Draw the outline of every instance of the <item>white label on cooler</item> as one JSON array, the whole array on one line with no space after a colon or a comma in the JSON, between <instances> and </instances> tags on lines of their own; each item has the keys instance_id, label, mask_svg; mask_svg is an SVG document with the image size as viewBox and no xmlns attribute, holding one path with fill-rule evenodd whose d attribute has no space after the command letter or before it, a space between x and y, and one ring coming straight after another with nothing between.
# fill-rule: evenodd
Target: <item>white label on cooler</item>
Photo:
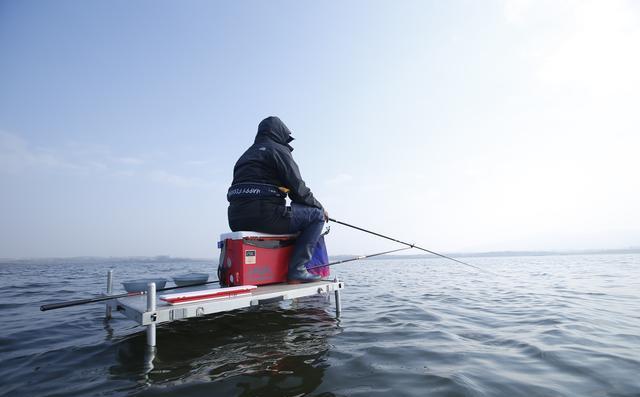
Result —
<instances>
[{"instance_id":1,"label":"white label on cooler","mask_svg":"<svg viewBox=\"0 0 640 397\"><path fill-rule=\"evenodd\" d=\"M256 250L246 250L245 253L245 264L256 264Z\"/></svg>"}]
</instances>

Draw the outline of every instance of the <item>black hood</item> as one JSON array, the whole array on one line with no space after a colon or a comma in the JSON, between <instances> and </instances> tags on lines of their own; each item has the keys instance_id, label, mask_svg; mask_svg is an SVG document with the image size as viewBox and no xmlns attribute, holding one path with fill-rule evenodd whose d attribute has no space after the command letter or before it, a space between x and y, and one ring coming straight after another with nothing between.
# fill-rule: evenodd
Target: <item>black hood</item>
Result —
<instances>
[{"instance_id":1,"label":"black hood","mask_svg":"<svg viewBox=\"0 0 640 397\"><path fill-rule=\"evenodd\" d=\"M255 140L256 143L264 139L270 140L287 147L291 151L293 151L293 147L288 144L294 140L289 129L278 117L270 116L261 121L259 125Z\"/></svg>"}]
</instances>

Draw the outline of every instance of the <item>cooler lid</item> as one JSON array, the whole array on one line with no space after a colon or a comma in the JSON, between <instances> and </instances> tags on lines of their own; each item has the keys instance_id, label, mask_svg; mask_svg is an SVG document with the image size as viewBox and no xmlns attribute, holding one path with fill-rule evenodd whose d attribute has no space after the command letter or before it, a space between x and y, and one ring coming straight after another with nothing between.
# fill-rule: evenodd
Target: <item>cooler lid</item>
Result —
<instances>
[{"instance_id":1,"label":"cooler lid","mask_svg":"<svg viewBox=\"0 0 640 397\"><path fill-rule=\"evenodd\" d=\"M240 240L246 238L292 238L297 236L297 234L271 234L261 233L253 231L239 231L226 233L220 235L220 242L228 239L235 240Z\"/></svg>"}]
</instances>

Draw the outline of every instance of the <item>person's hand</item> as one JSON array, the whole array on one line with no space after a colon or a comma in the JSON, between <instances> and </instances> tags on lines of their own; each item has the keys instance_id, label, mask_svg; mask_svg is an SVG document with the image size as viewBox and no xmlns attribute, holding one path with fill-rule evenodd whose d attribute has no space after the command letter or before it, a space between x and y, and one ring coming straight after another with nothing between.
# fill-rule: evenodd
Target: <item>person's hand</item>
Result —
<instances>
[{"instance_id":1,"label":"person's hand","mask_svg":"<svg viewBox=\"0 0 640 397\"><path fill-rule=\"evenodd\" d=\"M325 223L328 223L329 221L329 215L327 211L325 210L327 209L323 209L323 211Z\"/></svg>"}]
</instances>

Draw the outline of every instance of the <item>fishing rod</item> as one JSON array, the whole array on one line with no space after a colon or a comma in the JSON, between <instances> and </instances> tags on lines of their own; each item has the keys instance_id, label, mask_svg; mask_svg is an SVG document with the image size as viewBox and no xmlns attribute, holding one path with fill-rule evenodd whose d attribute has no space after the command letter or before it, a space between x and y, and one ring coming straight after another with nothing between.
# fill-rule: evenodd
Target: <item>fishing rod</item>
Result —
<instances>
[{"instance_id":1,"label":"fishing rod","mask_svg":"<svg viewBox=\"0 0 640 397\"><path fill-rule=\"evenodd\" d=\"M115 295L101 296L102 297L84 299L48 304L42 305L40 308L41 311L45 311L62 308L103 301L128 297L144 295L148 292L146 291L139 291L137 292L132 292ZM155 290L156 292L160 292L182 288L190 287L198 285L203 285L217 283L220 281L218 279L213 281L196 284L191 284L180 286L169 287Z\"/></svg>"},{"instance_id":2,"label":"fishing rod","mask_svg":"<svg viewBox=\"0 0 640 397\"><path fill-rule=\"evenodd\" d=\"M466 266L468 266L483 272L496 275L489 271L433 251L380 234L363 228L330 218L328 218L330 221L387 239L408 246L399 249L391 250L373 254L359 256L347 259L314 266L306 268L309 270L316 268L331 266L339 264L373 257L392 253L413 248L421 250L443 258L451 260ZM101 296L101 297L62 302L42 305L40 308L41 311L45 311L62 308L103 301L128 297L145 295L147 291L139 291L115 295ZM199 285L218 283L219 279L205 283L185 285L158 289L157 292L160 292Z\"/></svg>"},{"instance_id":3,"label":"fishing rod","mask_svg":"<svg viewBox=\"0 0 640 397\"><path fill-rule=\"evenodd\" d=\"M383 238L402 244L409 246L407 247L418 249L443 258L451 260L458 263L492 275L497 275L497 274L468 263L461 261L439 253L420 247L416 245L401 241L397 239L374 232L369 230L334 219L329 217L328 220L357 230L361 231Z\"/></svg>"},{"instance_id":4,"label":"fishing rod","mask_svg":"<svg viewBox=\"0 0 640 397\"><path fill-rule=\"evenodd\" d=\"M383 252L372 254L359 256L343 260L332 262L325 264L318 265L312 266L305 268L308 270L318 268L331 266L347 262L369 258L396 252L406 250L413 248L414 247L404 247L397 249Z\"/></svg>"},{"instance_id":5,"label":"fishing rod","mask_svg":"<svg viewBox=\"0 0 640 397\"><path fill-rule=\"evenodd\" d=\"M41 311L45 311L68 307L91 303L95 303L115 299L145 295L148 291L139 291L137 292L132 292L115 295L101 296L102 297L84 299L62 302L42 305L40 308ZM402 248L383 252L351 258L306 268L311 269L335 265L343 263L368 258L396 252L413 248L411 247L404 247ZM199 285L218 283L219 279L205 283L193 284L157 289L157 292L160 292Z\"/></svg>"}]
</instances>

